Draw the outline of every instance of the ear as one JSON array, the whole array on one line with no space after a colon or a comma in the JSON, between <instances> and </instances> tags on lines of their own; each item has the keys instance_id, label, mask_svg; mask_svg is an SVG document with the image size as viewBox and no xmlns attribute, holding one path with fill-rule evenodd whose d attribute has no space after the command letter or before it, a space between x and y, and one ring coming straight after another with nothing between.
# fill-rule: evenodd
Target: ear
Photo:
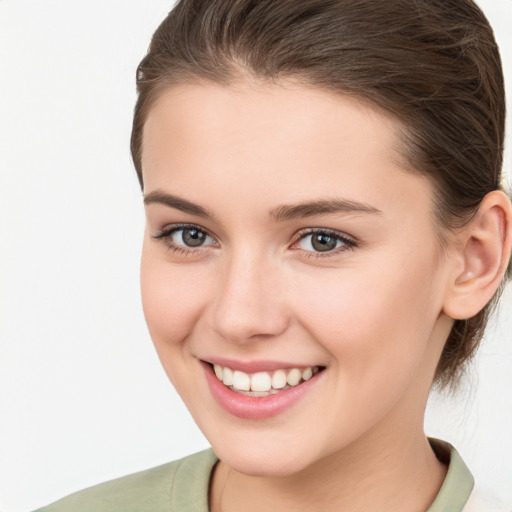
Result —
<instances>
[{"instance_id":1,"label":"ear","mask_svg":"<svg viewBox=\"0 0 512 512\"><path fill-rule=\"evenodd\" d=\"M453 319L465 319L473 316L483 309L491 299L502 280L510 260L512 243L512 206L506 194L500 191L493 191L486 195L474 217L457 237L459 242L455 251L453 268L444 304L444 312Z\"/></svg>"}]
</instances>

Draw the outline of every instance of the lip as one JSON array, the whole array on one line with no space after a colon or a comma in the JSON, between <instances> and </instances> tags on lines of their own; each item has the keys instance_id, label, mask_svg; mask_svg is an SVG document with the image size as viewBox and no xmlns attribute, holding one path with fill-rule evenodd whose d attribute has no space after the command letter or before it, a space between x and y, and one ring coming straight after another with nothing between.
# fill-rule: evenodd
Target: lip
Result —
<instances>
[{"instance_id":1,"label":"lip","mask_svg":"<svg viewBox=\"0 0 512 512\"><path fill-rule=\"evenodd\" d=\"M226 411L234 416L245 419L256 420L261 420L279 415L290 408L314 388L323 375L323 371L318 372L310 379L297 386L279 392L279 393L263 397L252 397L237 393L226 386L216 377L210 364L203 361L200 362L203 369L212 395L219 405ZM290 365L286 363L285 368ZM225 366L231 367L227 363Z\"/></svg>"}]
</instances>

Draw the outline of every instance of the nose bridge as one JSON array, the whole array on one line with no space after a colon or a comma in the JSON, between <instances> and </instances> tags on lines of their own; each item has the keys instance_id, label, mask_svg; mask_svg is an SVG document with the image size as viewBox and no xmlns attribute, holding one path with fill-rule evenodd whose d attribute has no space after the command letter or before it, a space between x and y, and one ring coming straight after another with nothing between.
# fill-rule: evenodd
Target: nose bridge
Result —
<instances>
[{"instance_id":1,"label":"nose bridge","mask_svg":"<svg viewBox=\"0 0 512 512\"><path fill-rule=\"evenodd\" d=\"M219 272L217 292L213 305L213 327L221 336L230 341L241 343L256 337L263 337L276 336L285 330L288 324L288 319L278 287L279 280L276 264L262 251L251 250L250 247L243 247L232 253L226 260L223 271Z\"/></svg>"}]
</instances>

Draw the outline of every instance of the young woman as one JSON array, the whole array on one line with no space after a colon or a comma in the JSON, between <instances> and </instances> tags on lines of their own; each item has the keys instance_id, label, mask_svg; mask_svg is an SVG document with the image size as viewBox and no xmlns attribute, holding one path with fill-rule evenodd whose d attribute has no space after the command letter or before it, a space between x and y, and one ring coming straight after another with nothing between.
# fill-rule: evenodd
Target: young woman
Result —
<instances>
[{"instance_id":1,"label":"young woman","mask_svg":"<svg viewBox=\"0 0 512 512\"><path fill-rule=\"evenodd\" d=\"M259 510L431 511L479 510L471 473L453 446L425 436L422 422L431 385L455 386L466 363L474 354L507 272L512 244L512 206L501 185L505 108L500 56L487 20L472 1L277 0L181 0L157 30L148 53L137 70L138 101L135 109L131 149L144 197L147 222L142 259L142 296L147 324L164 369L210 443L210 450L77 493L42 510L249 512Z\"/></svg>"}]
</instances>

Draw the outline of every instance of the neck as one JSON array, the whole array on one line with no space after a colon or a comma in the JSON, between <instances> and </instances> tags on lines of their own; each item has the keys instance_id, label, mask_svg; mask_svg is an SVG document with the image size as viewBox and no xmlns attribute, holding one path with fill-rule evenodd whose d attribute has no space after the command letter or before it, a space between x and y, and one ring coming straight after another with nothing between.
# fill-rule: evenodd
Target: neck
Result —
<instances>
[{"instance_id":1,"label":"neck","mask_svg":"<svg viewBox=\"0 0 512 512\"><path fill-rule=\"evenodd\" d=\"M225 466L222 462L217 466L212 483L211 512L232 512L240 510L255 512L263 509L300 512L313 510L363 512L378 510L382 512L424 512L434 500L445 477L446 469L437 459L421 429L413 436L409 430L406 438L403 432L395 432L397 439L360 439L344 449L316 462L301 472L284 477L254 477L241 474Z\"/></svg>"}]
</instances>

